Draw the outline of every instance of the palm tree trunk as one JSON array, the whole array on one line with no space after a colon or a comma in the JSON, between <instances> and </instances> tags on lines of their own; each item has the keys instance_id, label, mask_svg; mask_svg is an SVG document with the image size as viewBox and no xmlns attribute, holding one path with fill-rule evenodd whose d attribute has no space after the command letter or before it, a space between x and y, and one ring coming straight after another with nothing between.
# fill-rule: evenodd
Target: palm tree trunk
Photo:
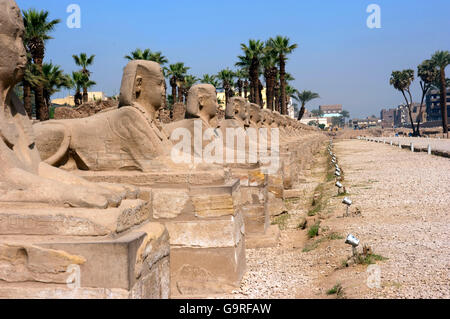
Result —
<instances>
[{"instance_id":1,"label":"palm tree trunk","mask_svg":"<svg viewBox=\"0 0 450 319\"><path fill-rule=\"evenodd\" d=\"M49 120L49 111L44 98L43 89L43 88L39 86L34 89L35 95L36 114L36 118L41 121L44 121Z\"/></svg>"},{"instance_id":2,"label":"palm tree trunk","mask_svg":"<svg viewBox=\"0 0 450 319\"><path fill-rule=\"evenodd\" d=\"M29 118L31 119L32 115L32 110L31 91L31 86L28 82L24 80L23 83L23 100L24 106Z\"/></svg>"},{"instance_id":3,"label":"palm tree trunk","mask_svg":"<svg viewBox=\"0 0 450 319\"><path fill-rule=\"evenodd\" d=\"M266 104L267 109L272 110L273 110L273 85L271 77L270 70L265 68L264 75L266 83Z\"/></svg>"},{"instance_id":4,"label":"palm tree trunk","mask_svg":"<svg viewBox=\"0 0 450 319\"><path fill-rule=\"evenodd\" d=\"M242 97L242 86L243 84L241 79L240 78L237 82L238 87L239 97Z\"/></svg>"},{"instance_id":5,"label":"palm tree trunk","mask_svg":"<svg viewBox=\"0 0 450 319\"><path fill-rule=\"evenodd\" d=\"M183 91L183 86L181 83L180 86L178 88L178 102L183 103L183 95L184 97L183 93L184 89Z\"/></svg>"},{"instance_id":6,"label":"palm tree trunk","mask_svg":"<svg viewBox=\"0 0 450 319\"><path fill-rule=\"evenodd\" d=\"M285 73L285 60L283 55L280 55L280 86L281 92L280 96L281 102L281 114L285 115L286 113L287 115L286 96L286 92Z\"/></svg>"},{"instance_id":7,"label":"palm tree trunk","mask_svg":"<svg viewBox=\"0 0 450 319\"><path fill-rule=\"evenodd\" d=\"M88 101L88 91L86 87L84 87L83 90L83 103L87 103Z\"/></svg>"},{"instance_id":8,"label":"palm tree trunk","mask_svg":"<svg viewBox=\"0 0 450 319\"><path fill-rule=\"evenodd\" d=\"M251 87L251 93L250 102L260 105L259 88L259 62L257 59L253 59L250 67Z\"/></svg>"},{"instance_id":9,"label":"palm tree trunk","mask_svg":"<svg viewBox=\"0 0 450 319\"><path fill-rule=\"evenodd\" d=\"M248 95L248 88L249 84L247 80L245 80L244 85L244 98L247 99Z\"/></svg>"},{"instance_id":10,"label":"palm tree trunk","mask_svg":"<svg viewBox=\"0 0 450 319\"><path fill-rule=\"evenodd\" d=\"M305 103L302 103L301 109L300 109L298 117L298 121L301 121L304 115L306 109L305 108Z\"/></svg>"},{"instance_id":11,"label":"palm tree trunk","mask_svg":"<svg viewBox=\"0 0 450 319\"><path fill-rule=\"evenodd\" d=\"M441 84L440 95L440 102L442 119L443 131L443 133L447 135L448 138L448 124L447 103L446 104L447 97L446 82L445 73L445 69L441 67L440 74L440 80Z\"/></svg>"},{"instance_id":12,"label":"palm tree trunk","mask_svg":"<svg viewBox=\"0 0 450 319\"><path fill-rule=\"evenodd\" d=\"M172 99L174 105L177 101L177 89L176 80L173 76L170 81L170 84L172 88Z\"/></svg>"}]
</instances>

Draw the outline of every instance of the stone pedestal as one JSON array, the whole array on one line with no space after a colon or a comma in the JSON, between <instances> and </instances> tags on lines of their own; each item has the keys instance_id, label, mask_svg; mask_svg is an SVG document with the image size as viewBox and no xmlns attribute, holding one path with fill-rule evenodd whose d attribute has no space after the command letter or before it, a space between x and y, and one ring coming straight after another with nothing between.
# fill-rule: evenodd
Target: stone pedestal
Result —
<instances>
[{"instance_id":1,"label":"stone pedestal","mask_svg":"<svg viewBox=\"0 0 450 319\"><path fill-rule=\"evenodd\" d=\"M169 272L169 235L167 230L162 224L149 222L151 211L150 203L140 200L126 200L116 209L69 209L43 206L0 205L0 298L168 298L170 281Z\"/></svg>"}]
</instances>

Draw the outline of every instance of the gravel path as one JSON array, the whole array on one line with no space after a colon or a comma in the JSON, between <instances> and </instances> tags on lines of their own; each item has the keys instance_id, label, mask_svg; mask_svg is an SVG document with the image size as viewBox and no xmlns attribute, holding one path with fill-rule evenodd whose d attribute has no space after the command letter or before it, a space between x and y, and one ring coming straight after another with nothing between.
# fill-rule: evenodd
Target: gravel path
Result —
<instances>
[{"instance_id":1,"label":"gravel path","mask_svg":"<svg viewBox=\"0 0 450 319\"><path fill-rule=\"evenodd\" d=\"M361 209L364 219L353 219L344 227L347 232L356 234L363 243L371 244L375 252L390 258L381 264L383 289L370 289L364 297L375 298L450 298L450 159L419 153L413 153L386 145L354 140L337 143L336 149L341 165L346 170L346 182L350 187L351 198Z\"/></svg>"},{"instance_id":2,"label":"gravel path","mask_svg":"<svg viewBox=\"0 0 450 319\"><path fill-rule=\"evenodd\" d=\"M343 286L343 298L450 298L450 160L446 158L408 151L382 144L356 140L336 141L335 151L345 175L344 183L354 204L351 211L360 210L363 216L342 218L345 209L341 202L343 197L337 197L333 180L327 184L326 207L316 218L321 220L320 236L313 239L307 239L306 230L295 229L296 221L306 216L307 208L302 200L290 210L291 217L282 233L282 239L278 248L247 250L247 270L240 288L227 298L336 298L336 294L329 297L326 292L339 282ZM355 265L342 268L342 261L351 256L351 250L343 238L350 233L359 238L362 244L370 245L376 254L388 259L377 263L381 270L381 287L369 289L367 283L367 265ZM326 158L322 157L307 182L317 184L325 175ZM325 240L329 233L340 234L339 240ZM305 246L319 241L315 248L307 252L302 251Z\"/></svg>"}]
</instances>

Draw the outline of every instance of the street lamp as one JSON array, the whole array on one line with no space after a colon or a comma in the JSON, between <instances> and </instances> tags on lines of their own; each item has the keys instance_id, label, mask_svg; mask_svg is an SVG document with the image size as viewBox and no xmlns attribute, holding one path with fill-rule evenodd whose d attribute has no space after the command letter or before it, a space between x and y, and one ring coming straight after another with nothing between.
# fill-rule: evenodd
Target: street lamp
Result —
<instances>
[{"instance_id":1,"label":"street lamp","mask_svg":"<svg viewBox=\"0 0 450 319\"><path fill-rule=\"evenodd\" d=\"M357 249L356 249L359 244L360 244L360 240L356 238L356 237L351 234L349 234L346 239L345 243L352 246L352 248L353 256L357 256Z\"/></svg>"},{"instance_id":2,"label":"street lamp","mask_svg":"<svg viewBox=\"0 0 450 319\"><path fill-rule=\"evenodd\" d=\"M344 198L342 203L346 205L346 214L348 217L349 213L349 210L350 206L354 203L347 197Z\"/></svg>"}]
</instances>

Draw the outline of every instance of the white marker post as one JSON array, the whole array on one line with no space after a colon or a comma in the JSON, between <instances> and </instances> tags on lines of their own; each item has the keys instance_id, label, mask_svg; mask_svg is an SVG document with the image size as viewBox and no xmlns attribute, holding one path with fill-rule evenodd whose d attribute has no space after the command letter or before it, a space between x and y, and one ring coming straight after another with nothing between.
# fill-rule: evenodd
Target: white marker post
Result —
<instances>
[{"instance_id":1,"label":"white marker post","mask_svg":"<svg viewBox=\"0 0 450 319\"><path fill-rule=\"evenodd\" d=\"M429 143L428 145L428 155L431 155L432 153L431 145Z\"/></svg>"},{"instance_id":2,"label":"white marker post","mask_svg":"<svg viewBox=\"0 0 450 319\"><path fill-rule=\"evenodd\" d=\"M414 145L415 144L411 143L411 152L414 152Z\"/></svg>"}]
</instances>

